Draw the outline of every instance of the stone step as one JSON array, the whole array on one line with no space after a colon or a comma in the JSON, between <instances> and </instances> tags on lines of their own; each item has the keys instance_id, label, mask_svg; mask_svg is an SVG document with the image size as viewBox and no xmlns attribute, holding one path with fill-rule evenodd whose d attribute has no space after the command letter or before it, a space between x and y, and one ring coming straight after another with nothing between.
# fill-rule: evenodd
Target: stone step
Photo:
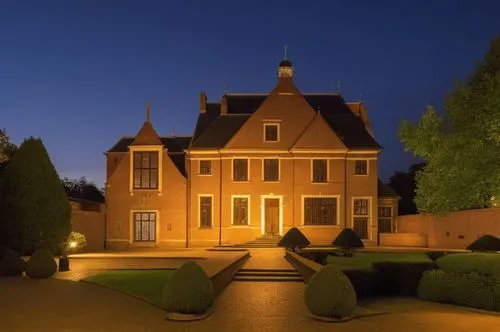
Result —
<instances>
[{"instance_id":1,"label":"stone step","mask_svg":"<svg viewBox=\"0 0 500 332\"><path fill-rule=\"evenodd\" d=\"M281 272L286 273L296 272L299 273L294 269L275 269L257 268L242 268L237 271L239 272L256 272L277 273Z\"/></svg>"},{"instance_id":2,"label":"stone step","mask_svg":"<svg viewBox=\"0 0 500 332\"><path fill-rule=\"evenodd\" d=\"M280 276L287 277L301 277L300 273L294 272L245 272L239 272L235 275L238 277L248 276L248 277L252 276L257 277L268 277L266 276L273 277L282 277Z\"/></svg>"},{"instance_id":3,"label":"stone step","mask_svg":"<svg viewBox=\"0 0 500 332\"><path fill-rule=\"evenodd\" d=\"M243 281L250 282L304 282L304 279L302 277L290 276L268 276L265 275L261 276L235 276L232 281L236 281L243 282Z\"/></svg>"}]
</instances>

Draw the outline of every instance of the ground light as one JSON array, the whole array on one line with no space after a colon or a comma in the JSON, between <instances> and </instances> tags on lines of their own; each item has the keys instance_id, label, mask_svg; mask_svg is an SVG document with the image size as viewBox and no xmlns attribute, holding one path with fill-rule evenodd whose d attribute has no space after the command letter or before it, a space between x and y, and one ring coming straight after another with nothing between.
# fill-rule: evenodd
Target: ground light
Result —
<instances>
[{"instance_id":1,"label":"ground light","mask_svg":"<svg viewBox=\"0 0 500 332\"><path fill-rule=\"evenodd\" d=\"M70 270L68 252L72 252L78 246L78 242L74 241L70 241L65 249L64 247L62 256L59 257L59 271L62 272L68 271Z\"/></svg>"}]
</instances>

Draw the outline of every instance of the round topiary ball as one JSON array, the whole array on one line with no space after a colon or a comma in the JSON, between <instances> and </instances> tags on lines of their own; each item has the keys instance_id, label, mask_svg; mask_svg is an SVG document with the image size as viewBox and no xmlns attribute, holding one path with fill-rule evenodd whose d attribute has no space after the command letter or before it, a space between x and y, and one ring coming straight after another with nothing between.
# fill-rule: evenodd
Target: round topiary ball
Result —
<instances>
[{"instance_id":1,"label":"round topiary ball","mask_svg":"<svg viewBox=\"0 0 500 332\"><path fill-rule=\"evenodd\" d=\"M163 295L163 304L167 312L186 314L205 314L211 306L214 300L214 292L212 283L205 271L194 261L189 261L182 265L174 274L167 283Z\"/></svg>"},{"instance_id":2,"label":"round topiary ball","mask_svg":"<svg viewBox=\"0 0 500 332\"><path fill-rule=\"evenodd\" d=\"M29 277L34 278L40 279L45 278L49 278L56 273L57 269L57 264L52 253L49 249L37 249L32 255L26 264L26 273Z\"/></svg>"},{"instance_id":3,"label":"round topiary ball","mask_svg":"<svg viewBox=\"0 0 500 332\"><path fill-rule=\"evenodd\" d=\"M2 258L0 262L0 275L7 276L21 276L25 268L25 262L20 255L20 254L13 250L9 249L4 252L4 253Z\"/></svg>"},{"instance_id":4,"label":"round topiary ball","mask_svg":"<svg viewBox=\"0 0 500 332\"><path fill-rule=\"evenodd\" d=\"M316 316L341 319L352 316L357 303L356 293L350 281L342 271L333 265L327 265L319 271L315 273L307 285L305 291L305 303L310 313Z\"/></svg>"}]
</instances>

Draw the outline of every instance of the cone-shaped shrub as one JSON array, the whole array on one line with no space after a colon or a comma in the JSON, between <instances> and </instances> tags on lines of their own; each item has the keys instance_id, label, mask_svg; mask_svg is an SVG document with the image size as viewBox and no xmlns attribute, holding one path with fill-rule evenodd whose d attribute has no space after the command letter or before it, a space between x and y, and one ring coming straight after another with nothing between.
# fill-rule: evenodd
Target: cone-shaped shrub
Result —
<instances>
[{"instance_id":1,"label":"cone-shaped shrub","mask_svg":"<svg viewBox=\"0 0 500 332\"><path fill-rule=\"evenodd\" d=\"M293 227L281 238L278 244L279 247L284 247L288 249L292 249L296 247L302 247L306 246L310 244L310 242L300 230L294 227Z\"/></svg>"},{"instance_id":2,"label":"cone-shaped shrub","mask_svg":"<svg viewBox=\"0 0 500 332\"><path fill-rule=\"evenodd\" d=\"M202 268L195 261L189 261L181 266L168 281L163 294L163 299L164 307L167 312L186 314L201 314L206 313L213 303L214 297L214 292L211 280Z\"/></svg>"},{"instance_id":3,"label":"cone-shaped shrub","mask_svg":"<svg viewBox=\"0 0 500 332\"><path fill-rule=\"evenodd\" d=\"M339 248L343 249L347 252L349 252L356 248L363 248L364 246L362 241L359 237L352 229L348 228L344 228L338 235L332 243L333 246Z\"/></svg>"},{"instance_id":4,"label":"cone-shaped shrub","mask_svg":"<svg viewBox=\"0 0 500 332\"><path fill-rule=\"evenodd\" d=\"M0 275L7 276L19 276L23 273L25 266L25 262L19 254L15 251L9 249L5 252L1 261L0 262Z\"/></svg>"},{"instance_id":5,"label":"cone-shaped shrub","mask_svg":"<svg viewBox=\"0 0 500 332\"><path fill-rule=\"evenodd\" d=\"M492 235L487 234L489 235L484 235L479 238L475 241L470 244L466 249L468 250L475 251L482 251L486 252L490 251L493 252L500 251L500 239Z\"/></svg>"},{"instance_id":6,"label":"cone-shaped shrub","mask_svg":"<svg viewBox=\"0 0 500 332\"><path fill-rule=\"evenodd\" d=\"M0 218L0 232L2 236L1 243L23 254L31 254L34 249L41 248L48 248L54 253L58 250L60 245L69 235L71 228L70 218L71 214L71 208L61 181L41 140L34 138L29 138L24 141L4 171L0 185L0 211L2 211Z\"/></svg>"},{"instance_id":7,"label":"cone-shaped shrub","mask_svg":"<svg viewBox=\"0 0 500 332\"><path fill-rule=\"evenodd\" d=\"M25 271L28 276L32 278L49 278L54 275L57 270L57 264L54 257L49 249L37 249L33 254L26 264L26 268Z\"/></svg>"},{"instance_id":8,"label":"cone-shaped shrub","mask_svg":"<svg viewBox=\"0 0 500 332\"><path fill-rule=\"evenodd\" d=\"M305 289L305 303L310 313L317 316L342 319L351 316L356 306L357 300L356 293L350 281L342 271L333 265L326 265L312 277Z\"/></svg>"}]
</instances>

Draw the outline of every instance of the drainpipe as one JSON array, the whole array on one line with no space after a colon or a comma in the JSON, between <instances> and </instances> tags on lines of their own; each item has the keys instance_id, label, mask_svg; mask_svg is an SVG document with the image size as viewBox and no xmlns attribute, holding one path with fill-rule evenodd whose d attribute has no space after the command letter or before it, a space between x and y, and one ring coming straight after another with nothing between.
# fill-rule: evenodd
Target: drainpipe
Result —
<instances>
[{"instance_id":1,"label":"drainpipe","mask_svg":"<svg viewBox=\"0 0 500 332\"><path fill-rule=\"evenodd\" d=\"M292 219L293 227L294 227L298 226L295 224L295 158L292 157ZM283 216L280 217L283 218Z\"/></svg>"},{"instance_id":2,"label":"drainpipe","mask_svg":"<svg viewBox=\"0 0 500 332\"><path fill-rule=\"evenodd\" d=\"M222 176L222 157L220 149L218 149L219 157L219 246L223 245L222 244L222 183L223 185Z\"/></svg>"},{"instance_id":3,"label":"drainpipe","mask_svg":"<svg viewBox=\"0 0 500 332\"><path fill-rule=\"evenodd\" d=\"M347 200L348 202L347 195L347 151L346 153L344 163L344 228L347 228Z\"/></svg>"},{"instance_id":4,"label":"drainpipe","mask_svg":"<svg viewBox=\"0 0 500 332\"><path fill-rule=\"evenodd\" d=\"M186 239L185 244L186 248L189 248L189 233L190 217L191 187L191 180L190 182L191 174L191 164L190 155L188 151L187 153L186 172L186 180L187 184L186 189Z\"/></svg>"}]
</instances>

